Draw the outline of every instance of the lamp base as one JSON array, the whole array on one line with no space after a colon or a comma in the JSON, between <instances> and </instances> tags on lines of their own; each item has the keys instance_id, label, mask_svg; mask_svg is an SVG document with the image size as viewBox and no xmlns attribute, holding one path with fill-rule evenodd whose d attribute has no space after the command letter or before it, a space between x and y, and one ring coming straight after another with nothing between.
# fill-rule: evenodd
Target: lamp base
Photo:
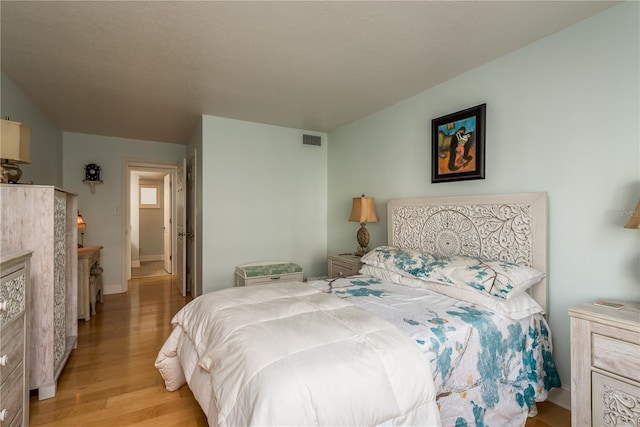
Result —
<instances>
[{"instance_id":1,"label":"lamp base","mask_svg":"<svg viewBox=\"0 0 640 427\"><path fill-rule=\"evenodd\" d=\"M0 182L5 183L9 183L14 184L18 183L22 176L22 172L18 165L10 163L4 160L0 165Z\"/></svg>"},{"instance_id":2,"label":"lamp base","mask_svg":"<svg viewBox=\"0 0 640 427\"><path fill-rule=\"evenodd\" d=\"M357 233L357 238L358 244L357 251L353 254L357 256L362 256L366 254L370 250L368 246L370 237L368 230L366 228L366 223L362 222L360 228Z\"/></svg>"}]
</instances>

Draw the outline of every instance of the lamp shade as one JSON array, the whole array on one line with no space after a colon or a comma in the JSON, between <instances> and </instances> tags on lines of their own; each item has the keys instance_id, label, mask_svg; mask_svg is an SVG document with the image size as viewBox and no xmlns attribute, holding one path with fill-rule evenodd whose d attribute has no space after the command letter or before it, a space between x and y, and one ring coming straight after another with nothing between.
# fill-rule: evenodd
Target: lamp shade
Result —
<instances>
[{"instance_id":1,"label":"lamp shade","mask_svg":"<svg viewBox=\"0 0 640 427\"><path fill-rule=\"evenodd\" d=\"M77 218L77 228L82 230L86 229L86 224L84 220L82 215L78 213Z\"/></svg>"},{"instance_id":2,"label":"lamp shade","mask_svg":"<svg viewBox=\"0 0 640 427\"><path fill-rule=\"evenodd\" d=\"M0 145L0 159L10 160L13 163L30 163L30 147L31 129L27 126L21 123L7 120L1 120L0 124L1 128Z\"/></svg>"},{"instance_id":3,"label":"lamp shade","mask_svg":"<svg viewBox=\"0 0 640 427\"><path fill-rule=\"evenodd\" d=\"M349 220L354 222L367 223L378 222L378 219L375 210L373 197L366 197L364 194L360 197L353 198L352 211Z\"/></svg>"},{"instance_id":4,"label":"lamp shade","mask_svg":"<svg viewBox=\"0 0 640 427\"><path fill-rule=\"evenodd\" d=\"M631 217L624 227L626 228L635 229L640 229L640 199L634 211L631 215Z\"/></svg>"}]
</instances>

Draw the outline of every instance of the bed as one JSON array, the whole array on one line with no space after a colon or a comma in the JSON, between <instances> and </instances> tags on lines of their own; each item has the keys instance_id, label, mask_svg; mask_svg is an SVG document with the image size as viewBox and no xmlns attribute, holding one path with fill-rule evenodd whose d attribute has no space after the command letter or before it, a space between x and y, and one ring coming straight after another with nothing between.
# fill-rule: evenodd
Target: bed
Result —
<instances>
[{"instance_id":1,"label":"bed","mask_svg":"<svg viewBox=\"0 0 640 427\"><path fill-rule=\"evenodd\" d=\"M174 329L160 351L156 363L168 390L175 390L187 383L212 425L365 425L524 426L527 416L535 412L535 403L546 399L549 389L561 386L552 355L551 334L543 312L546 308L546 192L501 195L391 200L387 206L388 244L374 249L362 258L361 275L333 280L228 289L201 296L184 307L173 319Z\"/></svg>"}]
</instances>

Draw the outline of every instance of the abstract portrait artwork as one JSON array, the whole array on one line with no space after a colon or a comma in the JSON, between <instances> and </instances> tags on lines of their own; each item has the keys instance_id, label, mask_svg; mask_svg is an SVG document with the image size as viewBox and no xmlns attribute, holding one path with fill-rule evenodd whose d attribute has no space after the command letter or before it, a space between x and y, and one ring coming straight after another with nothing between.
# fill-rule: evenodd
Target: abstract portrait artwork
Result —
<instances>
[{"instance_id":1,"label":"abstract portrait artwork","mask_svg":"<svg viewBox=\"0 0 640 427\"><path fill-rule=\"evenodd\" d=\"M485 126L486 104L477 106L440 117L432 120L432 183L477 179L485 179Z\"/></svg>"}]
</instances>

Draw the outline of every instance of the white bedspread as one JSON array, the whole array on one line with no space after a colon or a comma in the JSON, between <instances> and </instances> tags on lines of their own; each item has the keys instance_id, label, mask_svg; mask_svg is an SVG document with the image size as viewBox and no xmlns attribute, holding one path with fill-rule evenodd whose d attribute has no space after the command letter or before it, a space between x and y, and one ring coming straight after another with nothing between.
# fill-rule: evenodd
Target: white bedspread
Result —
<instances>
[{"instance_id":1,"label":"white bedspread","mask_svg":"<svg viewBox=\"0 0 640 427\"><path fill-rule=\"evenodd\" d=\"M277 284L227 289L198 297L176 314L172 323L194 343L200 368L210 372L218 424L222 426L269 425L407 425L440 426L431 370L415 343L388 322L341 299L300 283ZM161 350L156 363L170 390L183 385L185 378L176 362L178 339L172 334Z\"/></svg>"}]
</instances>

